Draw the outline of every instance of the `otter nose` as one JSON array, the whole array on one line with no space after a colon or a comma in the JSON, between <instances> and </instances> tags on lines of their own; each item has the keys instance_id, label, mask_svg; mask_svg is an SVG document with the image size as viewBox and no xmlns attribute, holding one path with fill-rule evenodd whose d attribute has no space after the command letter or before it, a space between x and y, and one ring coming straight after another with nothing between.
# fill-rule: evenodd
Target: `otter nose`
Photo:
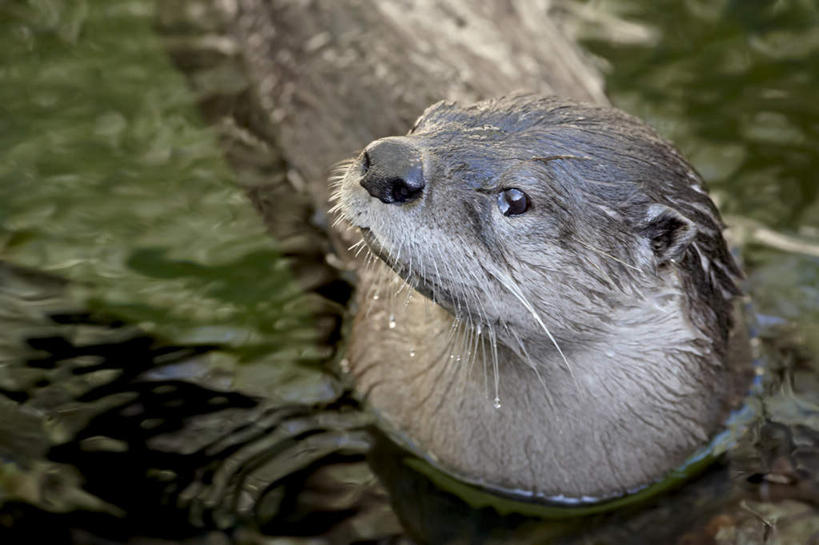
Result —
<instances>
[{"instance_id":1,"label":"otter nose","mask_svg":"<svg viewBox=\"0 0 819 545\"><path fill-rule=\"evenodd\" d=\"M363 155L363 167L364 173L360 183L365 188L369 194L385 203L401 204L415 200L420 197L425 186L421 154L419 150L408 143L403 137L391 137L375 141L366 148Z\"/></svg>"}]
</instances>

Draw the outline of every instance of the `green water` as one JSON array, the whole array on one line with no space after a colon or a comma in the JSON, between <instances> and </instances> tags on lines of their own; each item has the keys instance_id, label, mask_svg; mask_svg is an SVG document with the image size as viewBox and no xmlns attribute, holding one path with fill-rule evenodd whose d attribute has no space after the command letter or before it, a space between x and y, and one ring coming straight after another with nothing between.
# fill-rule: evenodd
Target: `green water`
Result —
<instances>
[{"instance_id":1,"label":"green water","mask_svg":"<svg viewBox=\"0 0 819 545\"><path fill-rule=\"evenodd\" d=\"M318 346L313 302L299 290L277 243L270 238L224 157L216 131L203 121L195 94L169 60L166 47L155 29L155 3L149 0L0 0L0 260L70 280L66 299L79 307L131 323L166 343L219 345L181 376L211 386L284 401L332 400L339 386L316 367L328 354ZM819 7L812 1L690 1L670 3L604 0L574 3L580 38L606 71L608 92L615 104L649 121L680 147L706 179L740 242L753 300L769 329L795 358L798 391L815 399L819 366L819 106ZM26 443L35 453L61 435L39 410L12 412L0 402L0 417L22 423L23 432L0 425L0 497L29 498L16 478L21 463L8 446ZM0 392L19 386L7 371L21 355L10 336L0 339ZM0 328L14 332L18 315L0 308Z\"/></svg>"},{"instance_id":2,"label":"green water","mask_svg":"<svg viewBox=\"0 0 819 545\"><path fill-rule=\"evenodd\" d=\"M0 2L0 259L72 280L77 297L92 310L112 314L172 343L218 344L224 349L210 356L205 370L224 386L253 394L296 399L327 397L328 392L310 391L310 372L291 366L269 365L278 360L314 362L324 356L315 345L310 312L277 249L223 159L214 130L205 126L184 77L173 68L155 28L154 2L144 0L43 0Z\"/></svg>"},{"instance_id":3,"label":"green water","mask_svg":"<svg viewBox=\"0 0 819 545\"><path fill-rule=\"evenodd\" d=\"M279 402L320 402L336 398L339 384L319 367L328 354L319 344L313 313L317 306L298 288L287 265L224 159L215 130L205 124L185 79L173 66L156 29L155 3L149 0L0 1L0 261L68 280L68 285L0 268L0 504L19 501L53 512L87 509L115 513L122 512L84 491L90 476L49 460L48 448L71 439L96 415L134 395L126 393L84 400L82 396L126 373L128 369L82 369L99 361L98 355L67 359L54 371L25 368L25 362L43 356L25 338L57 335L79 346L115 342L135 333L89 326L58 326L46 317L54 313L79 312L120 320L153 336L162 345L217 346L217 350L162 368L160 378L186 380L203 387L261 397ZM190 438L180 437L176 449L215 439L230 428L230 412ZM108 356L117 366L128 361L127 348ZM123 450L122 442L103 439L112 450ZM15 521L0 519L0 533Z\"/></svg>"}]
</instances>

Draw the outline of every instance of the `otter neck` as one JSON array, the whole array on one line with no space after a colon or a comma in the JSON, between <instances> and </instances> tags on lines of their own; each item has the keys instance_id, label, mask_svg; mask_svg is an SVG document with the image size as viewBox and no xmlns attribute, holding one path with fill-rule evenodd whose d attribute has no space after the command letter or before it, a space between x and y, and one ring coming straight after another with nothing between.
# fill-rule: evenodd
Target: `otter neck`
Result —
<instances>
[{"instance_id":1,"label":"otter neck","mask_svg":"<svg viewBox=\"0 0 819 545\"><path fill-rule=\"evenodd\" d=\"M623 307L613 312L608 325L596 328L594 339L573 340L558 330L551 338L544 330L527 335L512 334L507 330L485 326L463 326L472 329L461 334L463 341L451 343L449 350L442 347L438 365L450 365L451 353L461 358L479 329L482 338L475 355L474 366L489 373L489 397L503 403L508 396L521 395L522 388L525 397L535 401L539 397L558 406L562 412L579 415L585 412L600 413L619 409L623 420L640 417L644 411L656 412L667 410L676 415L670 420L705 441L708 434L700 433L713 425L708 399L712 393L714 374L719 371L722 350L692 325L685 315L683 295L679 295L659 305L647 300L640 306ZM441 318L446 327L457 328L459 321L447 312ZM536 380L514 383L528 373ZM700 397L701 402L679 403L681 397L690 401ZM485 380L482 375L468 376L468 380ZM495 363L493 343L497 343L497 367ZM622 441L639 440L622 435ZM515 388L503 387L508 380ZM662 402L664 389L669 396Z\"/></svg>"},{"instance_id":2,"label":"otter neck","mask_svg":"<svg viewBox=\"0 0 819 545\"><path fill-rule=\"evenodd\" d=\"M649 301L639 307L621 308L611 327L594 342L560 343L571 370L546 335L513 342L499 334L496 359L489 333L466 328L447 311L418 294L393 299L361 293L358 304L369 309L358 313L350 347L351 371L356 380L356 386L400 443L464 480L503 491L524 492L538 497L603 498L629 492L653 483L678 466L717 431L727 413L725 395L730 389L730 376L718 362L725 347L712 346L686 319L682 299L666 298L662 306ZM375 335L380 339L377 344L357 341Z\"/></svg>"}]
</instances>

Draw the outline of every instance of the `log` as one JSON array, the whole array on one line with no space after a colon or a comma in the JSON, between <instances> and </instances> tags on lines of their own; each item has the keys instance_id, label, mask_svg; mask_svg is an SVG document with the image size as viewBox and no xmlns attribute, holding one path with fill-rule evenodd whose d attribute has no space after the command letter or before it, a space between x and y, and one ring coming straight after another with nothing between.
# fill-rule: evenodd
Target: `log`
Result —
<instances>
[{"instance_id":1,"label":"log","mask_svg":"<svg viewBox=\"0 0 819 545\"><path fill-rule=\"evenodd\" d=\"M327 175L333 164L354 154L375 138L405 133L427 106L440 100L473 101L521 91L559 94L590 102L607 103L601 77L550 17L550 0L508 0L493 2L470 0L439 2L432 0L238 0L232 31L245 61L254 93L275 130L278 150L296 177L303 179L318 211L326 209Z\"/></svg>"}]
</instances>

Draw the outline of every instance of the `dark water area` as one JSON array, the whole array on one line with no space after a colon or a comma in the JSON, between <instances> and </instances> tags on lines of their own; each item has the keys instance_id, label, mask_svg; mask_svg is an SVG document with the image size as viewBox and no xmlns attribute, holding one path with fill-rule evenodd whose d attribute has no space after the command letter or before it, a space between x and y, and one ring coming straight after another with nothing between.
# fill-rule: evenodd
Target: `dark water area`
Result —
<instances>
[{"instance_id":1,"label":"dark water area","mask_svg":"<svg viewBox=\"0 0 819 545\"><path fill-rule=\"evenodd\" d=\"M244 189L269 179L270 199L283 201L280 233L311 220L304 200L275 188L298 181L263 140L265 118L245 109L247 80L232 62L234 44L220 36L225 10L207 11L208 3L138 0L0 1L0 543L405 543L385 490L365 461L372 444L368 416L360 412L329 364L336 356L348 283L327 273L325 241L313 225L272 239ZM648 121L679 147L707 180L744 261L748 287L760 325L757 343L784 384L767 400L778 421L760 432L760 444L770 446L771 475L742 475L756 489L737 510L757 525L746 533L734 511L715 515L681 543L819 543L819 455L810 448L819 432L819 166L819 7L814 1L692 1L669 3L608 0L558 4L559 14L606 74L607 92L616 105ZM452 520L473 520L474 541L494 533L493 524L515 526L521 520L469 511L461 504L430 500L426 509L452 513ZM398 485L405 499L423 505L426 486ZM659 507L656 526L682 524ZM784 435L802 451L780 453Z\"/></svg>"}]
</instances>

